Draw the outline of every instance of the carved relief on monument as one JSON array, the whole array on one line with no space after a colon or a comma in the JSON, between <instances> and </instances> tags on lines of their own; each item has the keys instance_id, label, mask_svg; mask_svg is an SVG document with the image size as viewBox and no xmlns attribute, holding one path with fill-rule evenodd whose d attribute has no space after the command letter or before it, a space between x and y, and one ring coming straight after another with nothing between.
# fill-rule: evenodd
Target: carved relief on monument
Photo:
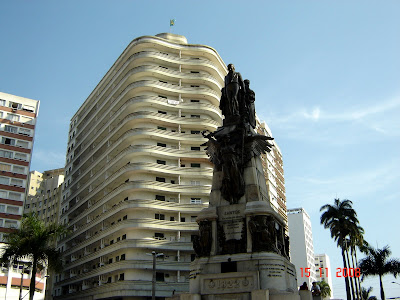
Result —
<instances>
[{"instance_id":1,"label":"carved relief on monument","mask_svg":"<svg viewBox=\"0 0 400 300\"><path fill-rule=\"evenodd\" d=\"M211 221L205 220L199 222L199 235L195 235L193 238L193 247L197 257L200 257L209 256L211 251L212 241L212 226Z\"/></svg>"}]
</instances>

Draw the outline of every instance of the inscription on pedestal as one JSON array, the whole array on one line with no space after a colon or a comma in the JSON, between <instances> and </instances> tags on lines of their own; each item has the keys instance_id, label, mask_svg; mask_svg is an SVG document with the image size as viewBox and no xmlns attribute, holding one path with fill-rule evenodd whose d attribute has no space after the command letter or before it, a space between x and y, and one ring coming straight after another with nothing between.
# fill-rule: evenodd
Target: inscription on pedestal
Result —
<instances>
[{"instance_id":1,"label":"inscription on pedestal","mask_svg":"<svg viewBox=\"0 0 400 300\"><path fill-rule=\"evenodd\" d=\"M240 240L241 238L243 228L244 224L243 219L245 207L245 204L235 204L227 206L218 207L218 211L219 221L220 225L222 225L225 235L226 240Z\"/></svg>"},{"instance_id":2,"label":"inscription on pedestal","mask_svg":"<svg viewBox=\"0 0 400 300\"><path fill-rule=\"evenodd\" d=\"M242 272L244 273L232 274L233 273L219 274L217 275L204 277L202 280L202 294L215 294L234 293L249 292L254 289L258 288L257 274L254 272Z\"/></svg>"}]
</instances>

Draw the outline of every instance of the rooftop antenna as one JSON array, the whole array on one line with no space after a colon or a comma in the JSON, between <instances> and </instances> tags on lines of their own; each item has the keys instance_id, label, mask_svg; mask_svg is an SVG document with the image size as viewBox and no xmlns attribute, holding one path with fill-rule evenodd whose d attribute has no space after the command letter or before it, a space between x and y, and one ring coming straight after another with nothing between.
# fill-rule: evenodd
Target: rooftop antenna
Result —
<instances>
[{"instance_id":1,"label":"rooftop antenna","mask_svg":"<svg viewBox=\"0 0 400 300\"><path fill-rule=\"evenodd\" d=\"M175 21L177 20L174 19L170 19L170 32L171 34L171 30L174 25L175 25Z\"/></svg>"}]
</instances>

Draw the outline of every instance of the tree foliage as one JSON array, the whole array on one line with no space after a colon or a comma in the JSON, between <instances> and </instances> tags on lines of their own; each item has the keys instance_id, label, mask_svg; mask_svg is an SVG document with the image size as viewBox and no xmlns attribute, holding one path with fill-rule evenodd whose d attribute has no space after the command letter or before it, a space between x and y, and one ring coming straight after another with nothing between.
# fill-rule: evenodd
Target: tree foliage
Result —
<instances>
[{"instance_id":1,"label":"tree foliage","mask_svg":"<svg viewBox=\"0 0 400 300\"><path fill-rule=\"evenodd\" d=\"M6 241L7 244L3 253L0 259L0 263L8 265L18 261L30 261L32 264L32 273L29 292L29 299L32 300L35 290L35 278L37 271L44 267L56 270L60 270L62 266L61 258L61 254L55 247L56 239L67 232L65 226L54 224L45 225L35 214L31 213L22 217L20 229L18 229L7 236Z\"/></svg>"},{"instance_id":2,"label":"tree foliage","mask_svg":"<svg viewBox=\"0 0 400 300\"><path fill-rule=\"evenodd\" d=\"M392 258L390 258L391 252L389 246L386 246L381 249L378 248L376 249L370 246L366 247L367 252L367 256L359 261L359 265L361 273L363 277L370 276L379 276L380 283L380 287L381 299L384 300L385 296L382 281L382 277L387 274L392 274L396 278L400 271L400 260Z\"/></svg>"}]
</instances>

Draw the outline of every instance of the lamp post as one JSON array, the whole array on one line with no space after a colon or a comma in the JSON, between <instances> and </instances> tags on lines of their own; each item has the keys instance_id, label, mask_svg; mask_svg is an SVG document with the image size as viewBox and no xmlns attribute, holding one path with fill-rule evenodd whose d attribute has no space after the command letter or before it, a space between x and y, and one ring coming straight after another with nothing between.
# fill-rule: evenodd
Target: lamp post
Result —
<instances>
[{"instance_id":1,"label":"lamp post","mask_svg":"<svg viewBox=\"0 0 400 300\"><path fill-rule=\"evenodd\" d=\"M156 282L156 258L165 255L162 253L157 253L154 251L152 251L153 261L153 270L152 283L152 300L155 300Z\"/></svg>"}]
</instances>

